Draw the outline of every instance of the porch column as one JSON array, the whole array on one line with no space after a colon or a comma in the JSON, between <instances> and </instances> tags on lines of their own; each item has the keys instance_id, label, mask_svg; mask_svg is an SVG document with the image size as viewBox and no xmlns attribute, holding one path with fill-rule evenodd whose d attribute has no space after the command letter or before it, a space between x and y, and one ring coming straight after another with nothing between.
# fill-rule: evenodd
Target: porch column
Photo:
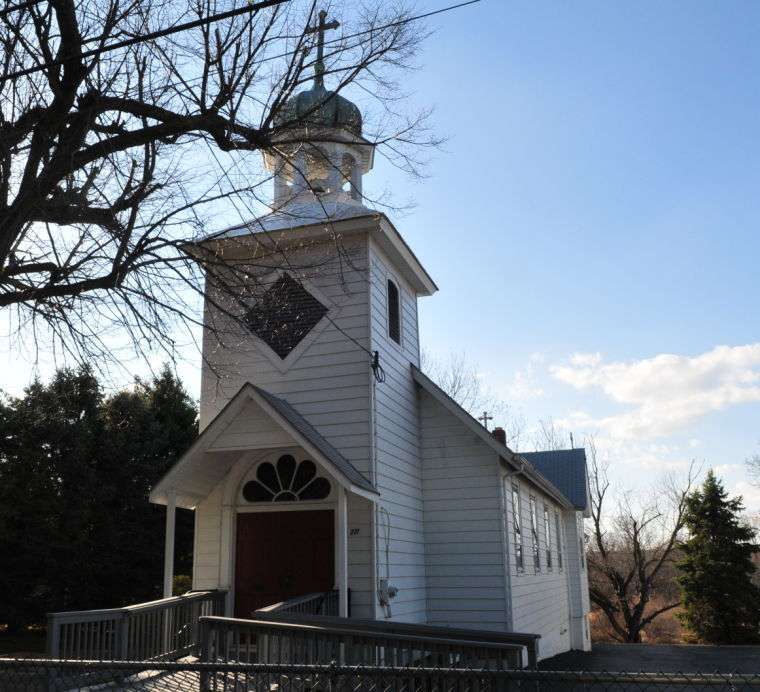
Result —
<instances>
[{"instance_id":1,"label":"porch column","mask_svg":"<svg viewBox=\"0 0 760 692\"><path fill-rule=\"evenodd\" d=\"M166 513L165 544L164 567L164 575L163 594L164 598L171 597L173 592L174 560L175 529L176 511L176 496L174 492L170 492L167 498Z\"/></svg>"},{"instance_id":2,"label":"porch column","mask_svg":"<svg viewBox=\"0 0 760 692\"><path fill-rule=\"evenodd\" d=\"M348 617L348 547L347 543L348 533L348 515L347 494L345 488L340 487L338 493L337 521L338 527L337 553L338 563L338 572L337 577L339 593L339 617Z\"/></svg>"}]
</instances>

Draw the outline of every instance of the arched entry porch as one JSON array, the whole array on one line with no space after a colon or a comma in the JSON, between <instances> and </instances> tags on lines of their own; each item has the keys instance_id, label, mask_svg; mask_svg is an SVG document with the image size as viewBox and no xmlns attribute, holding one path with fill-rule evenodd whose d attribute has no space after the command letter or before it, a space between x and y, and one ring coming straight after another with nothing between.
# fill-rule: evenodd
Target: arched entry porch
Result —
<instances>
[{"instance_id":1,"label":"arched entry porch","mask_svg":"<svg viewBox=\"0 0 760 692\"><path fill-rule=\"evenodd\" d=\"M228 590L227 613L250 617L250 606L270 605L265 600L296 595L293 589L321 590L323 583L339 591L339 615L348 616L348 566L349 502L365 516L377 494L371 483L286 402L252 385L246 385L207 427L193 446L152 491L150 501L167 506L165 593L170 593L173 558L173 516L175 506L196 509L196 531L193 588L218 588ZM366 540L371 547L370 531L365 537L352 534L352 540Z\"/></svg>"}]
</instances>

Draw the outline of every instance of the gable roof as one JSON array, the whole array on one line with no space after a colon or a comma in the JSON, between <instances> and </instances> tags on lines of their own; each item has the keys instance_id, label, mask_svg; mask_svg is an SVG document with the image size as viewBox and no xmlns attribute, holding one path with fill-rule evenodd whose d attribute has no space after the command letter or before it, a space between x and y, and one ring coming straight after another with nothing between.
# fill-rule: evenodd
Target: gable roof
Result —
<instances>
[{"instance_id":1,"label":"gable roof","mask_svg":"<svg viewBox=\"0 0 760 692\"><path fill-rule=\"evenodd\" d=\"M360 472L332 445L294 408L287 401L272 394L258 387L251 385L292 427L298 433L312 446L319 451L322 456L330 460L335 467L352 485L363 489L377 495L377 491L370 481Z\"/></svg>"},{"instance_id":2,"label":"gable roof","mask_svg":"<svg viewBox=\"0 0 760 692\"><path fill-rule=\"evenodd\" d=\"M170 493L176 493L178 506L192 508L210 492L236 462L240 456L216 452L212 463L205 455L215 441L251 400L256 404L292 437L296 445L302 447L346 488L352 492L370 498L377 496L378 492L369 480L360 472L297 411L286 400L250 383L245 383L206 427L192 445L151 490L149 500L156 504L166 504Z\"/></svg>"},{"instance_id":3,"label":"gable roof","mask_svg":"<svg viewBox=\"0 0 760 692\"><path fill-rule=\"evenodd\" d=\"M588 487L587 470L585 450L581 448L563 450L543 451L519 454L530 463L544 476L560 489L565 496L571 501L576 509L584 511L588 509Z\"/></svg>"},{"instance_id":4,"label":"gable roof","mask_svg":"<svg viewBox=\"0 0 760 692\"><path fill-rule=\"evenodd\" d=\"M494 438L492 434L419 369L415 366L411 365L412 376L416 383L420 386L447 410L451 413L477 437L509 465L529 479L566 509L573 507L571 502L553 482L542 474L528 461L521 455L516 454L505 445Z\"/></svg>"},{"instance_id":5,"label":"gable roof","mask_svg":"<svg viewBox=\"0 0 760 692\"><path fill-rule=\"evenodd\" d=\"M285 247L290 242L301 243L307 240L321 240L334 242L335 236L346 237L354 234L367 233L385 253L419 295L428 296L436 292L438 287L389 218L383 213L355 204L317 202L289 205L286 210L271 213L256 219L198 238L188 246L204 245L226 252L247 251L247 244L260 242L263 238L270 250L272 245ZM234 246L223 249L228 239L236 239ZM324 232L329 226L330 232Z\"/></svg>"}]
</instances>

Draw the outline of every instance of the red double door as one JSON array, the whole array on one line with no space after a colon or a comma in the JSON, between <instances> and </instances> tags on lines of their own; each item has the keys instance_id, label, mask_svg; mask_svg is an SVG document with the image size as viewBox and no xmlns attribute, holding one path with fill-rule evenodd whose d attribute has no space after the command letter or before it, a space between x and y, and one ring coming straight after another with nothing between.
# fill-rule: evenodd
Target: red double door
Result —
<instances>
[{"instance_id":1,"label":"red double door","mask_svg":"<svg viewBox=\"0 0 760 692\"><path fill-rule=\"evenodd\" d=\"M237 515L236 561L235 568L235 617L249 618L255 609L312 592L327 591L334 588L334 519L332 510L302 511L243 513Z\"/></svg>"}]
</instances>

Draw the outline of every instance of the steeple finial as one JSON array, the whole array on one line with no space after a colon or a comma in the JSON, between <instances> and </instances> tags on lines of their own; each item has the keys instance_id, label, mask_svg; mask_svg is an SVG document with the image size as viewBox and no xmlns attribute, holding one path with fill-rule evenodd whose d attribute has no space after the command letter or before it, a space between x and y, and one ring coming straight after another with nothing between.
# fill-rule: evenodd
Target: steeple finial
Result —
<instances>
[{"instance_id":1,"label":"steeple finial","mask_svg":"<svg viewBox=\"0 0 760 692\"><path fill-rule=\"evenodd\" d=\"M333 29L337 29L340 25L336 19L326 23L327 11L321 10L318 15L319 21L316 26L307 28L305 32L307 34L318 33L317 44L317 57L314 68L314 84L315 88L324 86L324 81L323 76L325 71L324 60L324 35L326 30Z\"/></svg>"}]
</instances>

